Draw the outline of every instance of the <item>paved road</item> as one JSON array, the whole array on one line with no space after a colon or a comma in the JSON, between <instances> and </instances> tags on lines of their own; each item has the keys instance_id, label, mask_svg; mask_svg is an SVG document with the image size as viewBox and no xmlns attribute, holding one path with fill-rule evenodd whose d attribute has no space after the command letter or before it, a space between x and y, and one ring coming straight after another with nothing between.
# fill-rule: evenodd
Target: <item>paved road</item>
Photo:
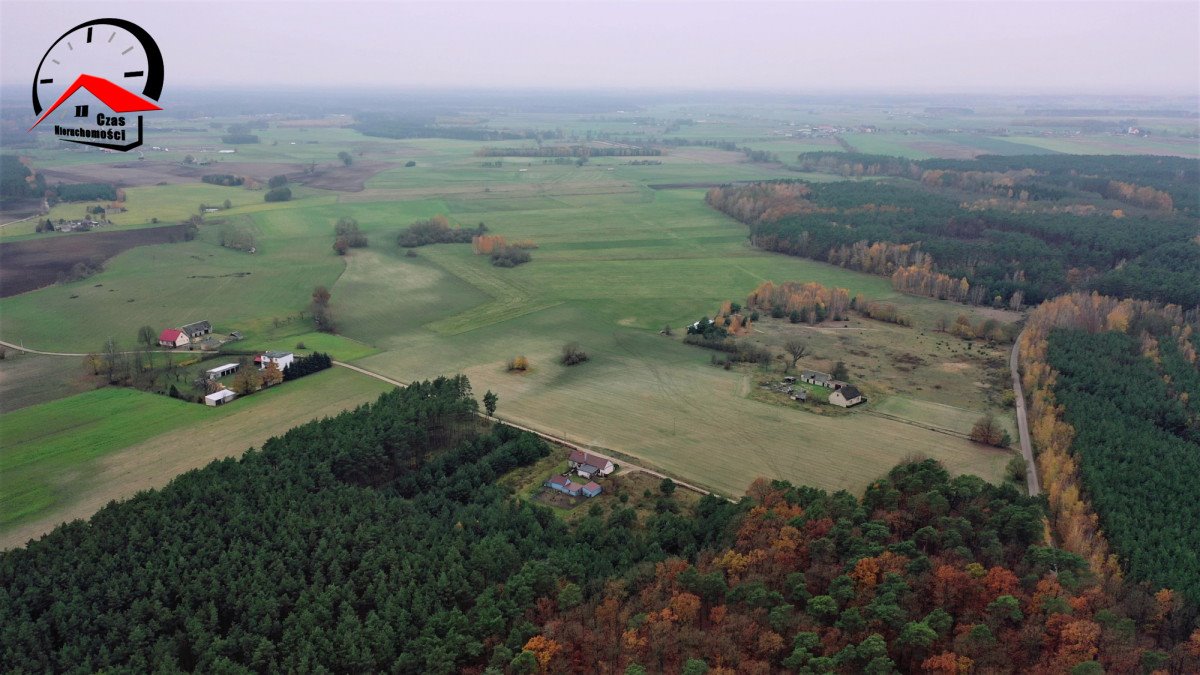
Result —
<instances>
[{"instance_id":1,"label":"paved road","mask_svg":"<svg viewBox=\"0 0 1200 675\"><path fill-rule=\"evenodd\" d=\"M1014 342L1010 358L1010 368L1013 380L1013 387L1018 426L1019 442L1022 454L1027 464L1027 475L1028 493L1032 496L1040 494L1041 490L1028 429L1026 406L1019 370L1019 347L1023 331Z\"/></svg>"},{"instance_id":2,"label":"paved road","mask_svg":"<svg viewBox=\"0 0 1200 675\"><path fill-rule=\"evenodd\" d=\"M656 471L631 463L626 460L606 455L591 448L581 446L561 437L510 421L490 416L485 413L479 413L481 417L507 425L533 434L549 442L575 450L583 451L595 456L611 461L625 469L642 472L661 479L670 478L678 486L705 495L710 494L710 491ZM406 387L407 383L393 379L363 368L342 362L333 361L333 365L349 369L399 387Z\"/></svg>"}]
</instances>

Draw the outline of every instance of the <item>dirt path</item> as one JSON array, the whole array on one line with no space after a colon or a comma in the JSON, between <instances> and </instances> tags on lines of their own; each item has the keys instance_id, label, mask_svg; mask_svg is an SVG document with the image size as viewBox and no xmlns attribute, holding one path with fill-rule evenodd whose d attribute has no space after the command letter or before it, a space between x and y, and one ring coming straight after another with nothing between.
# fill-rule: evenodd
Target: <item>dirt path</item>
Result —
<instances>
[{"instance_id":1,"label":"dirt path","mask_svg":"<svg viewBox=\"0 0 1200 675\"><path fill-rule=\"evenodd\" d=\"M1031 496L1039 495L1041 490L1028 429L1026 406L1019 370L1019 345L1024 331L1015 339L1010 358L1010 369L1012 375L1018 426L1019 442L1022 455L1027 463L1027 473L1028 491Z\"/></svg>"},{"instance_id":2,"label":"dirt path","mask_svg":"<svg viewBox=\"0 0 1200 675\"><path fill-rule=\"evenodd\" d=\"M5 341L0 340L0 346L6 347L21 352L51 356L74 357L84 357L89 355L85 353L70 353L43 351L30 348ZM153 353L172 353L179 350L159 349L157 350L149 350ZM187 350L192 352L209 353L214 353L220 350L211 350L201 349L199 350ZM138 351L123 351L117 353L124 354L134 354L139 352Z\"/></svg>"},{"instance_id":3,"label":"dirt path","mask_svg":"<svg viewBox=\"0 0 1200 675\"><path fill-rule=\"evenodd\" d=\"M479 413L481 417L513 427L533 434L549 442L574 450L582 451L618 464L624 469L642 472L661 479L670 478L677 486L688 489L703 495L709 495L710 491L657 471L631 463L626 459L608 455L593 448L580 445L563 438L512 421L490 416L485 413ZM333 365L349 369L399 387L406 387L408 384L365 369L357 366L333 360Z\"/></svg>"}]
</instances>

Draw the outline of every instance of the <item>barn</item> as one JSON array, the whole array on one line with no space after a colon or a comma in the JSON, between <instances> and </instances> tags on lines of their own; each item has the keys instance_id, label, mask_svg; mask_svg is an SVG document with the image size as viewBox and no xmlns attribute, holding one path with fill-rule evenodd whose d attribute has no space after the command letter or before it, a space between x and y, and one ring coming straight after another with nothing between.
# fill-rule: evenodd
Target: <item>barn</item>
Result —
<instances>
[{"instance_id":1,"label":"barn","mask_svg":"<svg viewBox=\"0 0 1200 675\"><path fill-rule=\"evenodd\" d=\"M196 338L212 332L212 328L210 322L206 321L199 321L185 325L180 329L190 338Z\"/></svg>"}]
</instances>

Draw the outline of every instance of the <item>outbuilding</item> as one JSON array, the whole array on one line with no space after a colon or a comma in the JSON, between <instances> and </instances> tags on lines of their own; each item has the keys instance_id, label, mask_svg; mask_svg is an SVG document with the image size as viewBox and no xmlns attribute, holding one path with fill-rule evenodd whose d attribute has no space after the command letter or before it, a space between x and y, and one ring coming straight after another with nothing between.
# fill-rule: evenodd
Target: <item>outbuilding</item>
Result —
<instances>
[{"instance_id":1,"label":"outbuilding","mask_svg":"<svg viewBox=\"0 0 1200 675\"><path fill-rule=\"evenodd\" d=\"M582 487L581 492L584 496L589 498L597 496L602 492L602 487L598 484L594 482L589 482Z\"/></svg>"},{"instance_id":2,"label":"outbuilding","mask_svg":"<svg viewBox=\"0 0 1200 675\"><path fill-rule=\"evenodd\" d=\"M212 328L210 322L206 321L199 321L185 325L180 329L190 338L196 338L212 332Z\"/></svg>"},{"instance_id":3,"label":"outbuilding","mask_svg":"<svg viewBox=\"0 0 1200 675\"><path fill-rule=\"evenodd\" d=\"M206 374L208 380L215 380L233 373L238 369L239 365L238 363L228 363L208 370L207 369Z\"/></svg>"},{"instance_id":4,"label":"outbuilding","mask_svg":"<svg viewBox=\"0 0 1200 675\"><path fill-rule=\"evenodd\" d=\"M222 389L222 390L206 395L205 400L206 405L211 406L217 406L222 405L236 398L236 394L232 390L226 389Z\"/></svg>"}]
</instances>

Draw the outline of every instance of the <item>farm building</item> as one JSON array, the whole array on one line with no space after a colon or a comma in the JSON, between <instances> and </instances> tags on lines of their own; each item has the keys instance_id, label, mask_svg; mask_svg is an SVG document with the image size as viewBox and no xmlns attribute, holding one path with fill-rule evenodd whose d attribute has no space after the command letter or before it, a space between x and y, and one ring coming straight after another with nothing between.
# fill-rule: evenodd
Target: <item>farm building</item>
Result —
<instances>
[{"instance_id":1,"label":"farm building","mask_svg":"<svg viewBox=\"0 0 1200 675\"><path fill-rule=\"evenodd\" d=\"M841 386L831 393L829 399L829 403L842 407L850 407L862 402L863 398L860 391L856 387L846 384Z\"/></svg>"},{"instance_id":2,"label":"farm building","mask_svg":"<svg viewBox=\"0 0 1200 675\"><path fill-rule=\"evenodd\" d=\"M236 394L232 391L228 389L222 389L222 390L209 394L205 396L205 404L209 406L217 406L222 405L236 398Z\"/></svg>"},{"instance_id":3,"label":"farm building","mask_svg":"<svg viewBox=\"0 0 1200 675\"><path fill-rule=\"evenodd\" d=\"M602 487L598 484L594 482L589 482L582 487L581 492L584 496L590 498L599 495L602 491Z\"/></svg>"},{"instance_id":4,"label":"farm building","mask_svg":"<svg viewBox=\"0 0 1200 675\"><path fill-rule=\"evenodd\" d=\"M201 321L185 325L180 329L190 338L195 338L212 332L211 324L207 321Z\"/></svg>"},{"instance_id":5,"label":"farm building","mask_svg":"<svg viewBox=\"0 0 1200 675\"><path fill-rule=\"evenodd\" d=\"M832 376L828 374L817 371L807 370L802 370L800 376L801 381L812 384L824 387L833 388L831 384L832 380Z\"/></svg>"},{"instance_id":6,"label":"farm building","mask_svg":"<svg viewBox=\"0 0 1200 675\"><path fill-rule=\"evenodd\" d=\"M177 329L165 329L160 333L159 340L160 346L173 348L189 344L190 340L188 336L182 331Z\"/></svg>"},{"instance_id":7,"label":"farm building","mask_svg":"<svg viewBox=\"0 0 1200 675\"><path fill-rule=\"evenodd\" d=\"M584 486L572 481L564 475L553 477L544 484L545 486L571 496L579 496Z\"/></svg>"},{"instance_id":8,"label":"farm building","mask_svg":"<svg viewBox=\"0 0 1200 675\"><path fill-rule=\"evenodd\" d=\"M798 401L802 402L807 400L808 394L807 390L802 389L791 392L791 396L792 400Z\"/></svg>"},{"instance_id":9,"label":"farm building","mask_svg":"<svg viewBox=\"0 0 1200 675\"><path fill-rule=\"evenodd\" d=\"M569 460L571 467L575 469L579 475L590 479L597 475L602 476L606 476L613 472L614 468L612 461L578 450L571 453Z\"/></svg>"},{"instance_id":10,"label":"farm building","mask_svg":"<svg viewBox=\"0 0 1200 675\"><path fill-rule=\"evenodd\" d=\"M208 380L215 380L233 373L238 369L239 365L238 363L228 363L206 371L206 376Z\"/></svg>"},{"instance_id":11,"label":"farm building","mask_svg":"<svg viewBox=\"0 0 1200 675\"><path fill-rule=\"evenodd\" d=\"M292 352L268 351L261 355L255 357L254 361L260 370L265 370L269 363L274 363L281 371L293 362L294 358Z\"/></svg>"}]
</instances>

